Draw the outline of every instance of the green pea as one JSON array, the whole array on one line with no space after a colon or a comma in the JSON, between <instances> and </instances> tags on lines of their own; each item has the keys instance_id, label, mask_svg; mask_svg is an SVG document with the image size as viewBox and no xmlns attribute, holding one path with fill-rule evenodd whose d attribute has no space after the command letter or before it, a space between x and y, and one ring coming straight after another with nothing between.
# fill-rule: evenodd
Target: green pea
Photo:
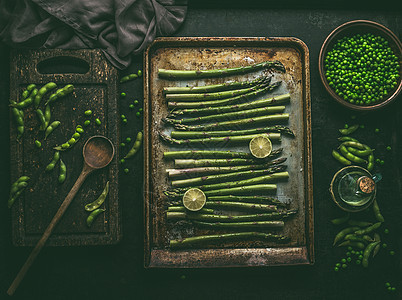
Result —
<instances>
[{"instance_id":1,"label":"green pea","mask_svg":"<svg viewBox=\"0 0 402 300\"><path fill-rule=\"evenodd\" d=\"M356 260L356 264L359 265L361 264L361 260Z\"/></svg>"},{"instance_id":2,"label":"green pea","mask_svg":"<svg viewBox=\"0 0 402 300\"><path fill-rule=\"evenodd\" d=\"M386 149L386 150L390 151L391 150L391 146L387 146Z\"/></svg>"},{"instance_id":3,"label":"green pea","mask_svg":"<svg viewBox=\"0 0 402 300\"><path fill-rule=\"evenodd\" d=\"M70 145L69 143L63 143L61 146L61 148L66 149L67 149L71 146Z\"/></svg>"},{"instance_id":4,"label":"green pea","mask_svg":"<svg viewBox=\"0 0 402 300\"><path fill-rule=\"evenodd\" d=\"M77 132L81 134L85 132L83 128L77 127L76 129L76 133Z\"/></svg>"},{"instance_id":5,"label":"green pea","mask_svg":"<svg viewBox=\"0 0 402 300\"><path fill-rule=\"evenodd\" d=\"M125 147L127 145L124 143L120 143L120 147Z\"/></svg>"},{"instance_id":6,"label":"green pea","mask_svg":"<svg viewBox=\"0 0 402 300\"><path fill-rule=\"evenodd\" d=\"M121 116L121 119L126 119L126 117L123 113Z\"/></svg>"},{"instance_id":7,"label":"green pea","mask_svg":"<svg viewBox=\"0 0 402 300\"><path fill-rule=\"evenodd\" d=\"M123 119L122 122L123 124L127 124L128 120L127 122L127 119Z\"/></svg>"},{"instance_id":8,"label":"green pea","mask_svg":"<svg viewBox=\"0 0 402 300\"><path fill-rule=\"evenodd\" d=\"M351 256L351 252L346 252L347 257L348 256Z\"/></svg>"},{"instance_id":9,"label":"green pea","mask_svg":"<svg viewBox=\"0 0 402 300\"><path fill-rule=\"evenodd\" d=\"M344 269L347 268L347 264L342 264L342 268Z\"/></svg>"},{"instance_id":10,"label":"green pea","mask_svg":"<svg viewBox=\"0 0 402 300\"><path fill-rule=\"evenodd\" d=\"M80 133L76 132L75 132L72 137L72 138L76 139L76 140L80 138Z\"/></svg>"},{"instance_id":11,"label":"green pea","mask_svg":"<svg viewBox=\"0 0 402 300\"><path fill-rule=\"evenodd\" d=\"M139 101L138 100L134 100L133 104L134 102L134 105L138 105L139 103Z\"/></svg>"},{"instance_id":12,"label":"green pea","mask_svg":"<svg viewBox=\"0 0 402 300\"><path fill-rule=\"evenodd\" d=\"M139 108L139 112L143 112L143 108Z\"/></svg>"},{"instance_id":13,"label":"green pea","mask_svg":"<svg viewBox=\"0 0 402 300\"><path fill-rule=\"evenodd\" d=\"M387 229L384 229L384 233L387 234L389 233L389 229L385 228Z\"/></svg>"},{"instance_id":14,"label":"green pea","mask_svg":"<svg viewBox=\"0 0 402 300\"><path fill-rule=\"evenodd\" d=\"M380 129L376 128L375 131L377 133L381 132L380 131Z\"/></svg>"},{"instance_id":15,"label":"green pea","mask_svg":"<svg viewBox=\"0 0 402 300\"><path fill-rule=\"evenodd\" d=\"M95 118L97 119L95 121L96 125L101 125L101 122L99 118Z\"/></svg>"},{"instance_id":16,"label":"green pea","mask_svg":"<svg viewBox=\"0 0 402 300\"><path fill-rule=\"evenodd\" d=\"M125 159L121 159L120 162L120 164L124 164L125 163Z\"/></svg>"},{"instance_id":17,"label":"green pea","mask_svg":"<svg viewBox=\"0 0 402 300\"><path fill-rule=\"evenodd\" d=\"M384 165L385 161L384 163L384 160L381 160L380 163L380 165Z\"/></svg>"},{"instance_id":18,"label":"green pea","mask_svg":"<svg viewBox=\"0 0 402 300\"><path fill-rule=\"evenodd\" d=\"M132 104L130 104L129 107L130 109L134 109L134 105Z\"/></svg>"},{"instance_id":19,"label":"green pea","mask_svg":"<svg viewBox=\"0 0 402 300\"><path fill-rule=\"evenodd\" d=\"M352 258L350 257L348 257L347 260L347 262L351 262Z\"/></svg>"},{"instance_id":20,"label":"green pea","mask_svg":"<svg viewBox=\"0 0 402 300\"><path fill-rule=\"evenodd\" d=\"M342 259L341 260L342 263L346 263L346 259L344 258Z\"/></svg>"},{"instance_id":21,"label":"green pea","mask_svg":"<svg viewBox=\"0 0 402 300\"><path fill-rule=\"evenodd\" d=\"M339 271L339 267L334 267L334 271L337 272Z\"/></svg>"},{"instance_id":22,"label":"green pea","mask_svg":"<svg viewBox=\"0 0 402 300\"><path fill-rule=\"evenodd\" d=\"M76 139L73 137L71 138L69 138L71 139L67 142L70 146L76 143Z\"/></svg>"},{"instance_id":23,"label":"green pea","mask_svg":"<svg viewBox=\"0 0 402 300\"><path fill-rule=\"evenodd\" d=\"M42 145L40 141L39 140L35 140L35 144L37 148L41 148Z\"/></svg>"},{"instance_id":24,"label":"green pea","mask_svg":"<svg viewBox=\"0 0 402 300\"><path fill-rule=\"evenodd\" d=\"M119 95L122 97L126 97L126 94L127 93L123 92Z\"/></svg>"},{"instance_id":25,"label":"green pea","mask_svg":"<svg viewBox=\"0 0 402 300\"><path fill-rule=\"evenodd\" d=\"M392 285L388 282L386 282L385 285L386 287L390 287Z\"/></svg>"},{"instance_id":26,"label":"green pea","mask_svg":"<svg viewBox=\"0 0 402 300\"><path fill-rule=\"evenodd\" d=\"M127 137L126 140L127 143L130 143L131 142L131 138L129 137Z\"/></svg>"},{"instance_id":27,"label":"green pea","mask_svg":"<svg viewBox=\"0 0 402 300\"><path fill-rule=\"evenodd\" d=\"M387 287L388 292L389 291L392 291L392 287Z\"/></svg>"},{"instance_id":28,"label":"green pea","mask_svg":"<svg viewBox=\"0 0 402 300\"><path fill-rule=\"evenodd\" d=\"M139 69L137 73L140 78L142 75L142 71L140 70Z\"/></svg>"},{"instance_id":29,"label":"green pea","mask_svg":"<svg viewBox=\"0 0 402 300\"><path fill-rule=\"evenodd\" d=\"M335 267L336 266L337 267L341 267L341 264L340 263L336 263Z\"/></svg>"},{"instance_id":30,"label":"green pea","mask_svg":"<svg viewBox=\"0 0 402 300\"><path fill-rule=\"evenodd\" d=\"M89 126L91 122L90 120L85 120L84 125L85 126Z\"/></svg>"},{"instance_id":31,"label":"green pea","mask_svg":"<svg viewBox=\"0 0 402 300\"><path fill-rule=\"evenodd\" d=\"M141 116L141 114L138 110L138 112L136 112L136 116L139 117Z\"/></svg>"},{"instance_id":32,"label":"green pea","mask_svg":"<svg viewBox=\"0 0 402 300\"><path fill-rule=\"evenodd\" d=\"M389 254L392 256L395 255L395 251L391 250L390 252L389 250Z\"/></svg>"},{"instance_id":33,"label":"green pea","mask_svg":"<svg viewBox=\"0 0 402 300\"><path fill-rule=\"evenodd\" d=\"M125 168L124 171L124 173L128 174L129 173L129 169L127 168Z\"/></svg>"},{"instance_id":34,"label":"green pea","mask_svg":"<svg viewBox=\"0 0 402 300\"><path fill-rule=\"evenodd\" d=\"M392 287L391 290L393 293L396 289L396 287Z\"/></svg>"},{"instance_id":35,"label":"green pea","mask_svg":"<svg viewBox=\"0 0 402 300\"><path fill-rule=\"evenodd\" d=\"M92 111L91 110L87 110L84 112L85 116L89 116L92 115Z\"/></svg>"},{"instance_id":36,"label":"green pea","mask_svg":"<svg viewBox=\"0 0 402 300\"><path fill-rule=\"evenodd\" d=\"M383 243L382 246L382 248L386 248L388 245L385 243Z\"/></svg>"}]
</instances>

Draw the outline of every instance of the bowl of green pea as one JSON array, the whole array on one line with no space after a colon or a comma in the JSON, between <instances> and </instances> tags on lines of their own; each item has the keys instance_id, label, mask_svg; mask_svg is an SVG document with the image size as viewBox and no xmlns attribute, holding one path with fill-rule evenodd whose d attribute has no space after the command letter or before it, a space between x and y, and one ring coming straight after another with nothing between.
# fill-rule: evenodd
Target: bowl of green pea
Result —
<instances>
[{"instance_id":1,"label":"bowl of green pea","mask_svg":"<svg viewBox=\"0 0 402 300\"><path fill-rule=\"evenodd\" d=\"M386 27L376 22L365 20L354 20L343 24L334 29L326 38L321 48L319 56L319 71L322 83L332 98L345 107L358 111L367 111L379 109L394 101L402 91L402 67L402 44L394 33Z\"/></svg>"}]
</instances>

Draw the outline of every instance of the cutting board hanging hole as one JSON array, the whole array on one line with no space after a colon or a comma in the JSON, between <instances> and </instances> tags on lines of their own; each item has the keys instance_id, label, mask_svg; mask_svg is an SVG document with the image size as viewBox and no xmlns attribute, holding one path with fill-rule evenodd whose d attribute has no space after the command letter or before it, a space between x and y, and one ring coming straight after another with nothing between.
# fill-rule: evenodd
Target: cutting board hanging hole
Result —
<instances>
[{"instance_id":1,"label":"cutting board hanging hole","mask_svg":"<svg viewBox=\"0 0 402 300\"><path fill-rule=\"evenodd\" d=\"M57 56L40 61L37 65L37 72L41 74L63 74L72 73L85 74L89 71L90 65L84 60L76 57L62 56Z\"/></svg>"}]
</instances>

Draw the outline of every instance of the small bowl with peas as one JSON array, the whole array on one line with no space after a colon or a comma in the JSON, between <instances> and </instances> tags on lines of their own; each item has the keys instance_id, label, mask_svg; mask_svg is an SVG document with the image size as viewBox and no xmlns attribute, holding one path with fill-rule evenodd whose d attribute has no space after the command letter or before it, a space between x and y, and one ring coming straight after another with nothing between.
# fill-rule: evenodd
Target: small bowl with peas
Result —
<instances>
[{"instance_id":1,"label":"small bowl with peas","mask_svg":"<svg viewBox=\"0 0 402 300\"><path fill-rule=\"evenodd\" d=\"M355 20L343 24L333 30L324 41L319 54L319 73L325 88L336 101L349 108L360 111L369 111L383 107L395 100L402 89L402 70L401 66L402 58L402 44L394 33L384 26L376 22L365 20Z\"/></svg>"}]
</instances>

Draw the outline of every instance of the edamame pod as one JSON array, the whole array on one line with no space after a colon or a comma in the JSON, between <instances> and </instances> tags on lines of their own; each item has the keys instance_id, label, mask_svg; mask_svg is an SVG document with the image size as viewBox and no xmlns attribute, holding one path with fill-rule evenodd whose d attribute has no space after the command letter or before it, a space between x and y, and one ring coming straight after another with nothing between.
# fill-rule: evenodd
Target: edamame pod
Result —
<instances>
[{"instance_id":1,"label":"edamame pod","mask_svg":"<svg viewBox=\"0 0 402 300\"><path fill-rule=\"evenodd\" d=\"M374 167L375 158L374 157L373 153L372 153L368 156L368 160L367 169L368 171L372 171Z\"/></svg>"},{"instance_id":2,"label":"edamame pod","mask_svg":"<svg viewBox=\"0 0 402 300\"><path fill-rule=\"evenodd\" d=\"M76 144L80 137L81 130L83 132L82 128L78 126L80 126L79 124L76 129L76 131L69 140L65 143L59 146L52 148L58 151L64 151L71 148L72 146ZM78 132L78 136L77 134Z\"/></svg>"},{"instance_id":3,"label":"edamame pod","mask_svg":"<svg viewBox=\"0 0 402 300\"><path fill-rule=\"evenodd\" d=\"M371 150L366 149L368 150L359 150L355 148L351 147L347 147L346 149L351 153L357 156L367 156L371 154L373 150L369 149Z\"/></svg>"},{"instance_id":4,"label":"edamame pod","mask_svg":"<svg viewBox=\"0 0 402 300\"><path fill-rule=\"evenodd\" d=\"M11 207L15 201L21 194L28 184L27 181L31 179L29 177L24 175L24 176L19 177L11 186L10 188L10 192L8 202L8 208L12 208Z\"/></svg>"},{"instance_id":5,"label":"edamame pod","mask_svg":"<svg viewBox=\"0 0 402 300\"><path fill-rule=\"evenodd\" d=\"M357 124L354 125L347 128L341 129L339 129L339 132L344 135L348 135L356 131L359 127L359 125Z\"/></svg>"},{"instance_id":6,"label":"edamame pod","mask_svg":"<svg viewBox=\"0 0 402 300\"><path fill-rule=\"evenodd\" d=\"M10 106L15 107L19 109L23 109L29 107L32 103L33 102L32 97L31 99L30 97L20 102L14 104L10 104Z\"/></svg>"},{"instance_id":7,"label":"edamame pod","mask_svg":"<svg viewBox=\"0 0 402 300\"><path fill-rule=\"evenodd\" d=\"M57 87L56 83L52 82L50 82L44 85L44 86L40 88L34 100L35 109L36 108L38 108L43 97L46 93L52 90Z\"/></svg>"},{"instance_id":8,"label":"edamame pod","mask_svg":"<svg viewBox=\"0 0 402 300\"><path fill-rule=\"evenodd\" d=\"M348 221L348 223L350 226L354 226L365 227L373 225L373 223L364 221L360 221L351 219L351 220Z\"/></svg>"},{"instance_id":9,"label":"edamame pod","mask_svg":"<svg viewBox=\"0 0 402 300\"><path fill-rule=\"evenodd\" d=\"M13 107L11 108L14 118L15 122L17 126L17 130L18 132L17 137L18 139L21 138L24 132L24 121L19 109Z\"/></svg>"},{"instance_id":10,"label":"edamame pod","mask_svg":"<svg viewBox=\"0 0 402 300\"><path fill-rule=\"evenodd\" d=\"M38 118L40 122L40 125L39 129L40 131L44 131L46 127L46 122L45 117L41 109L37 109L36 112Z\"/></svg>"},{"instance_id":11,"label":"edamame pod","mask_svg":"<svg viewBox=\"0 0 402 300\"><path fill-rule=\"evenodd\" d=\"M60 153L59 151L55 151L52 161L47 165L45 170L48 171L49 171L53 170L57 162L59 161L60 157Z\"/></svg>"},{"instance_id":12,"label":"edamame pod","mask_svg":"<svg viewBox=\"0 0 402 300\"><path fill-rule=\"evenodd\" d=\"M28 98L30 94L32 91L36 86L35 84L32 84L28 85L26 89L23 91L22 95L22 99L24 99Z\"/></svg>"},{"instance_id":13,"label":"edamame pod","mask_svg":"<svg viewBox=\"0 0 402 300\"><path fill-rule=\"evenodd\" d=\"M133 80L139 77L138 76L138 75L133 73L128 75L127 75L123 77L120 79L120 83L123 83L128 81Z\"/></svg>"},{"instance_id":14,"label":"edamame pod","mask_svg":"<svg viewBox=\"0 0 402 300\"><path fill-rule=\"evenodd\" d=\"M88 211L92 211L98 208L102 205L106 198L108 194L109 190L109 180L106 184L106 185L100 196L94 201L93 202L86 205L85 206L85 210Z\"/></svg>"},{"instance_id":15,"label":"edamame pod","mask_svg":"<svg viewBox=\"0 0 402 300\"><path fill-rule=\"evenodd\" d=\"M45 128L47 128L50 122L51 117L51 113L50 106L48 105L46 105L44 114L45 120Z\"/></svg>"},{"instance_id":16,"label":"edamame pod","mask_svg":"<svg viewBox=\"0 0 402 300\"><path fill-rule=\"evenodd\" d=\"M350 161L344 157L338 152L335 150L332 151L332 156L338 161L344 165L350 165L352 164L351 161Z\"/></svg>"},{"instance_id":17,"label":"edamame pod","mask_svg":"<svg viewBox=\"0 0 402 300\"><path fill-rule=\"evenodd\" d=\"M338 140L342 142L350 141L357 142L358 142L358 140L354 138L347 136L341 136L343 137L339 137Z\"/></svg>"},{"instance_id":18,"label":"edamame pod","mask_svg":"<svg viewBox=\"0 0 402 300\"><path fill-rule=\"evenodd\" d=\"M15 200L19 198L19 197L25 189L26 188L21 188L23 189L18 190L13 196L9 198L8 203L8 208L11 208L15 201Z\"/></svg>"},{"instance_id":19,"label":"edamame pod","mask_svg":"<svg viewBox=\"0 0 402 300\"><path fill-rule=\"evenodd\" d=\"M350 214L349 213L344 216L339 218L333 219L331 221L332 224L335 225L340 225L348 221L350 217Z\"/></svg>"},{"instance_id":20,"label":"edamame pod","mask_svg":"<svg viewBox=\"0 0 402 300\"><path fill-rule=\"evenodd\" d=\"M363 249L365 248L365 244L361 242L354 241L348 240L345 241L339 244L339 247L343 247L345 246L354 248Z\"/></svg>"},{"instance_id":21,"label":"edamame pod","mask_svg":"<svg viewBox=\"0 0 402 300\"><path fill-rule=\"evenodd\" d=\"M368 245L367 246L364 251L363 255L362 266L364 267L368 267L368 261L371 253L374 249L380 242L378 241L374 242L373 242Z\"/></svg>"},{"instance_id":22,"label":"edamame pod","mask_svg":"<svg viewBox=\"0 0 402 300\"><path fill-rule=\"evenodd\" d=\"M352 233L360 229L360 227L354 226L352 227L348 227L340 231L335 237L333 244L334 245L343 239L347 234Z\"/></svg>"},{"instance_id":23,"label":"edamame pod","mask_svg":"<svg viewBox=\"0 0 402 300\"><path fill-rule=\"evenodd\" d=\"M373 203L373 210L375 217L376 218L378 222L384 222L384 218L381 213L380 210L379 205L378 207L377 199L375 199Z\"/></svg>"},{"instance_id":24,"label":"edamame pod","mask_svg":"<svg viewBox=\"0 0 402 300\"><path fill-rule=\"evenodd\" d=\"M90 215L88 217L86 221L88 227L91 227L92 223L93 223L97 216L105 211L105 209L97 209L93 211L92 211Z\"/></svg>"},{"instance_id":25,"label":"edamame pod","mask_svg":"<svg viewBox=\"0 0 402 300\"><path fill-rule=\"evenodd\" d=\"M67 169L65 164L61 158L60 160L59 175L58 180L61 185L65 180L66 178Z\"/></svg>"},{"instance_id":26,"label":"edamame pod","mask_svg":"<svg viewBox=\"0 0 402 300\"><path fill-rule=\"evenodd\" d=\"M382 223L380 222L378 222L370 226L363 229L357 230L355 232L356 235L363 235L368 234L377 229L381 226Z\"/></svg>"},{"instance_id":27,"label":"edamame pod","mask_svg":"<svg viewBox=\"0 0 402 300\"><path fill-rule=\"evenodd\" d=\"M373 250L373 257L375 257L379 251L381 246L381 243L380 243L376 245ZM377 233L375 233L374 236L374 241L377 242L381 242L381 238L379 234Z\"/></svg>"},{"instance_id":28,"label":"edamame pod","mask_svg":"<svg viewBox=\"0 0 402 300\"><path fill-rule=\"evenodd\" d=\"M342 144L339 148L343 156L350 161L357 163L363 164L361 163L367 163L367 161L359 157L354 155L348 151L347 150L345 146L345 145Z\"/></svg>"},{"instance_id":29,"label":"edamame pod","mask_svg":"<svg viewBox=\"0 0 402 300\"><path fill-rule=\"evenodd\" d=\"M140 148L142 143L143 135L142 131L141 131L139 132L138 133L136 139L132 147L129 152L128 152L124 158L125 159L127 159L134 156L138 151Z\"/></svg>"},{"instance_id":30,"label":"edamame pod","mask_svg":"<svg viewBox=\"0 0 402 300\"><path fill-rule=\"evenodd\" d=\"M45 141L47 137L62 123L59 121L55 121L51 123L46 129L45 134L45 139L44 137Z\"/></svg>"},{"instance_id":31,"label":"edamame pod","mask_svg":"<svg viewBox=\"0 0 402 300\"><path fill-rule=\"evenodd\" d=\"M71 84L69 84L59 89L56 92L51 95L45 104L46 105L50 104L63 97L73 92L74 88L75 87Z\"/></svg>"}]
</instances>

